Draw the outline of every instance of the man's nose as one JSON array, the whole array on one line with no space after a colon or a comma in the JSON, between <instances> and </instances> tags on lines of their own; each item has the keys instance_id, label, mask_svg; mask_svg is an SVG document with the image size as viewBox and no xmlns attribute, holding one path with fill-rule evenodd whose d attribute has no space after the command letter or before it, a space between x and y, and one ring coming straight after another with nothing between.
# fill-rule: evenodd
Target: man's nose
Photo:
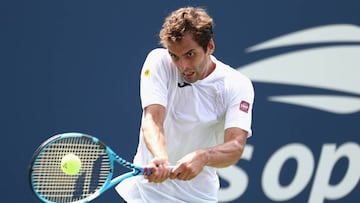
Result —
<instances>
[{"instance_id":1,"label":"man's nose","mask_svg":"<svg viewBox=\"0 0 360 203\"><path fill-rule=\"evenodd\" d=\"M185 71L187 69L188 65L188 61L186 59L182 58L180 58L178 62L178 67L180 70L181 71Z\"/></svg>"}]
</instances>

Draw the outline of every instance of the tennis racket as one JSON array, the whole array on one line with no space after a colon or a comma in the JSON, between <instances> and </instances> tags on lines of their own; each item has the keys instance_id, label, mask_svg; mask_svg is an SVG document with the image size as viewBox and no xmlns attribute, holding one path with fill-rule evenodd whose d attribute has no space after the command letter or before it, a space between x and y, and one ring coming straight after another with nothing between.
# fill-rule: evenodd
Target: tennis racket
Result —
<instances>
[{"instance_id":1,"label":"tennis racket","mask_svg":"<svg viewBox=\"0 0 360 203\"><path fill-rule=\"evenodd\" d=\"M40 145L33 155L29 169L29 177L32 190L37 197L44 202L49 203L83 203L88 202L94 199L110 188L127 178L146 174L150 176L151 172L149 168L135 165L127 161L116 154L107 146L97 138L87 135L79 133L65 133L53 136ZM75 154L81 161L80 171L75 175L68 175L63 172L61 168L61 161L63 157L70 153ZM132 170L131 171L112 179L114 168L114 161Z\"/></svg>"}]
</instances>

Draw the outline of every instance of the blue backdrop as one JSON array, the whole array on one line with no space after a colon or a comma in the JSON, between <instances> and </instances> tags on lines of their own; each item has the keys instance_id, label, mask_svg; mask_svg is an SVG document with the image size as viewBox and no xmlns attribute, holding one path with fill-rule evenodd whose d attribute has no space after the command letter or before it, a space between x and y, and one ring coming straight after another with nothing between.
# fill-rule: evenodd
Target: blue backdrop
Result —
<instances>
[{"instance_id":1,"label":"blue backdrop","mask_svg":"<svg viewBox=\"0 0 360 203\"><path fill-rule=\"evenodd\" d=\"M346 203L359 201L360 151L360 27L360 3L355 0L344 1L328 0L311 1L307 0L279 1L259 0L247 1L90 1L6 0L0 2L0 38L1 136L2 140L1 155L1 201L6 202L40 202L32 195L28 182L28 166L33 152L39 144L52 135L63 132L82 132L99 137L127 159L131 159L136 149L141 113L139 97L139 72L147 52L159 46L158 31L169 12L182 6L192 5L205 7L215 20L216 57L247 75L253 80L256 93L253 124L253 135L250 139L242 160L235 166L220 170L222 188L219 193L219 199L223 202L287 202L304 203L341 202ZM93 202L122 202L120 198L113 189Z\"/></svg>"}]
</instances>

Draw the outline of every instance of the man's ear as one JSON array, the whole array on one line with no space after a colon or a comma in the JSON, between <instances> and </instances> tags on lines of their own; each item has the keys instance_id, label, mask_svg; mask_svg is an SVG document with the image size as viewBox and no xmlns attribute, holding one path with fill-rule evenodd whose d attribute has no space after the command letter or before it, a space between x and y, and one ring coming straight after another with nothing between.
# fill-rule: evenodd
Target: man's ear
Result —
<instances>
[{"instance_id":1,"label":"man's ear","mask_svg":"<svg viewBox=\"0 0 360 203\"><path fill-rule=\"evenodd\" d=\"M214 54L213 53L215 49L215 44L213 38L211 38L208 44L207 51L208 55Z\"/></svg>"}]
</instances>

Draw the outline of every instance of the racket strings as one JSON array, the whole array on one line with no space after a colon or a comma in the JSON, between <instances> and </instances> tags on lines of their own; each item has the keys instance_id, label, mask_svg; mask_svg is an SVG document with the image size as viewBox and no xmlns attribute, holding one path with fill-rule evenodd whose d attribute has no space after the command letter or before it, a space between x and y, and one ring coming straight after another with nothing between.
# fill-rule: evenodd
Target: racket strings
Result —
<instances>
[{"instance_id":1,"label":"racket strings","mask_svg":"<svg viewBox=\"0 0 360 203\"><path fill-rule=\"evenodd\" d=\"M90 139L83 137L76 137L70 138L61 139L50 144L43 149L39 154L33 167L32 178L34 189L43 197L53 202L73 202L87 197L101 188L104 184L111 174L111 164L105 148L102 145L95 143ZM79 157L81 161L81 167L79 173L76 175L66 175L61 169L61 159L69 153L73 153Z\"/></svg>"}]
</instances>

